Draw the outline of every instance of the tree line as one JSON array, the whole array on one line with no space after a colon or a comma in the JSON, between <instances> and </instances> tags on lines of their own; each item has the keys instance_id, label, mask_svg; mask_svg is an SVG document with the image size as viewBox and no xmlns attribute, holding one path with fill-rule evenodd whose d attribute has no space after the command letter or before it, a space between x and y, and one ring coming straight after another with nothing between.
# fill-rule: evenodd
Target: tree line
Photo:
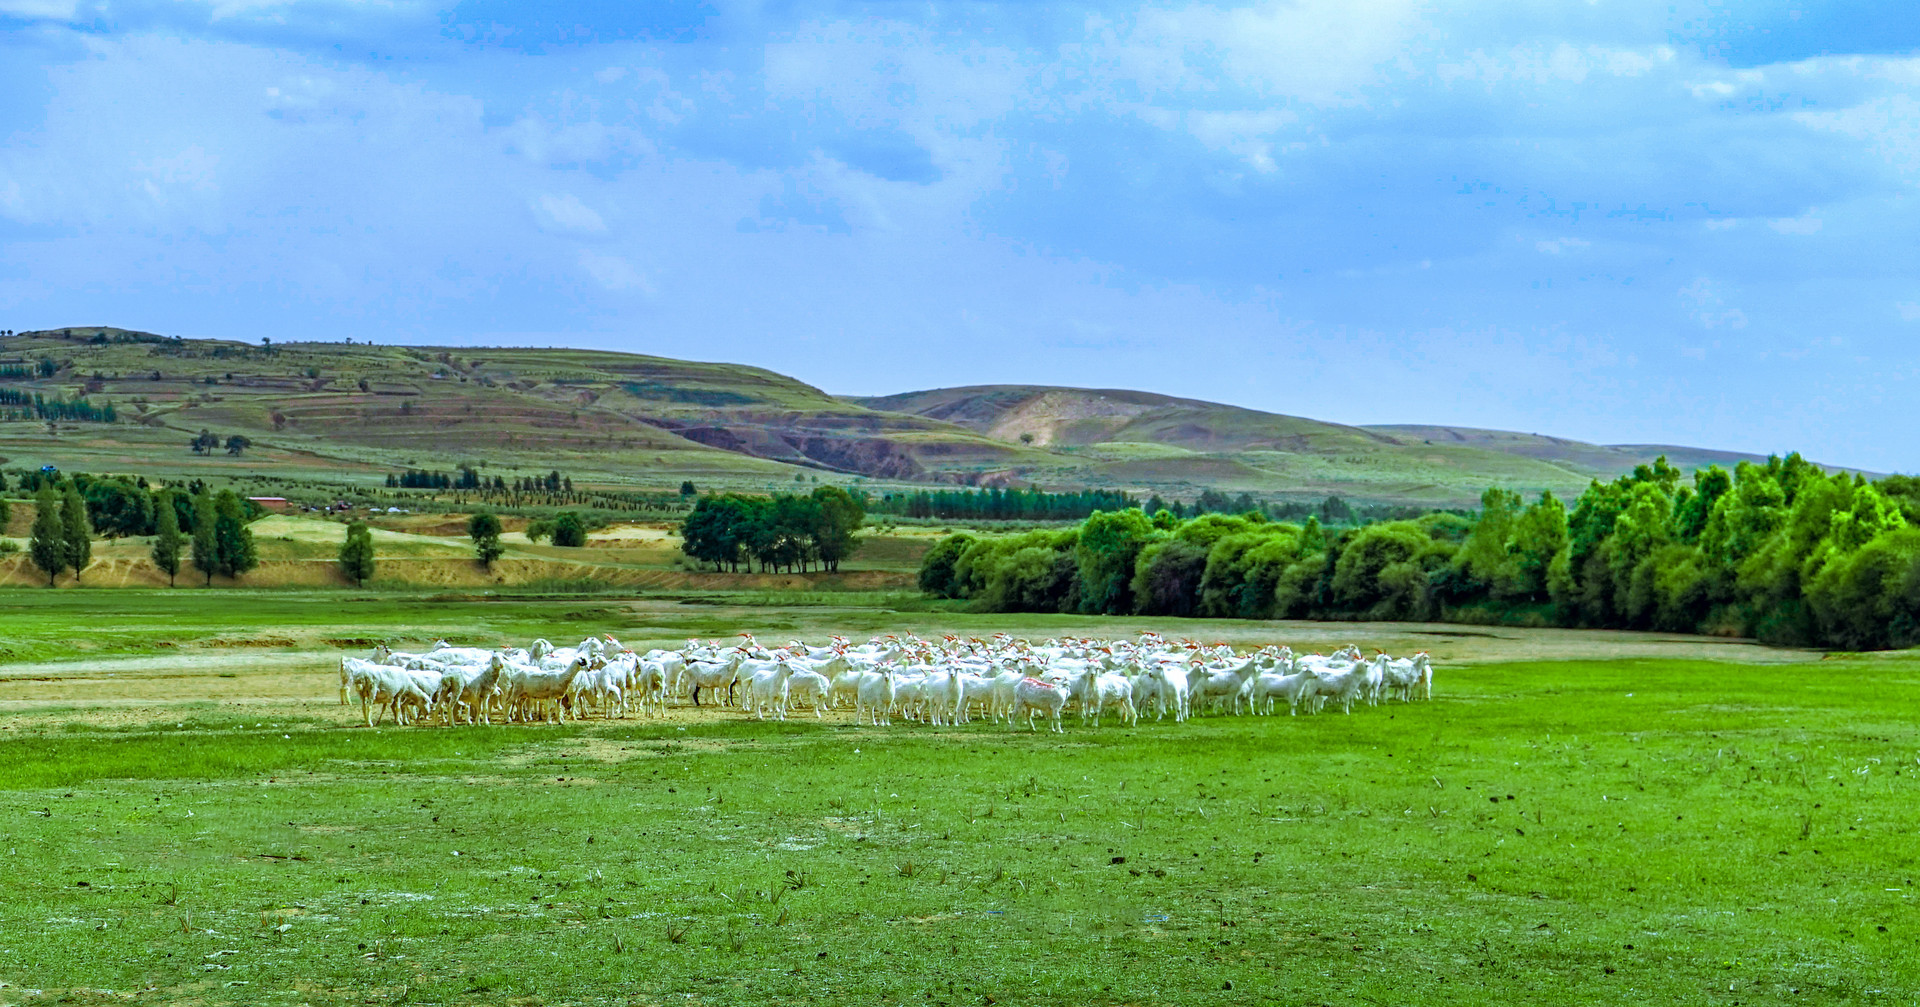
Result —
<instances>
[{"instance_id":1,"label":"tree line","mask_svg":"<svg viewBox=\"0 0 1920 1007\"><path fill-rule=\"evenodd\" d=\"M1335 494L1316 502L1297 500L1258 500L1245 491L1234 497L1215 489L1204 490L1192 503L1163 499L1156 493L1141 508L1150 515L1165 509L1176 518L1183 519L1208 514L1244 514L1257 511L1269 518L1284 521L1297 521L1312 518L1322 525L1347 526L1394 520L1410 520L1435 511L1410 505L1376 503L1353 503ZM1465 514L1464 510L1446 512Z\"/></svg>"},{"instance_id":2,"label":"tree line","mask_svg":"<svg viewBox=\"0 0 1920 1007\"><path fill-rule=\"evenodd\" d=\"M30 367L24 363L13 363L0 365L0 380L28 380L34 378L42 378L54 376L61 366L51 359L42 357ZM8 335L12 333L0 333L0 335Z\"/></svg>"},{"instance_id":3,"label":"tree line","mask_svg":"<svg viewBox=\"0 0 1920 1007\"><path fill-rule=\"evenodd\" d=\"M1549 492L1530 502L1508 489L1488 489L1472 515L1442 512L1333 531L1311 516L1301 523L1273 521L1263 513L1179 517L1130 509L1093 514L1077 528L1009 536L949 535L928 552L920 569L921 590L938 597L970 599L983 610L1255 618L1438 620L1751 635L1773 644L1875 648L1920 644L1920 479L1897 475L1874 482L1846 473L1830 474L1796 455L1683 474L1662 458L1609 482L1594 481L1569 508Z\"/></svg>"},{"instance_id":4,"label":"tree line","mask_svg":"<svg viewBox=\"0 0 1920 1007\"><path fill-rule=\"evenodd\" d=\"M39 392L28 392L16 389L0 388L0 414L9 419L28 419L114 423L118 418L117 410L110 402L96 407L83 397L70 400L57 396L50 398Z\"/></svg>"},{"instance_id":5,"label":"tree line","mask_svg":"<svg viewBox=\"0 0 1920 1007\"><path fill-rule=\"evenodd\" d=\"M989 488L892 492L863 498L863 506L868 513L906 517L951 520L1055 521L1080 520L1097 510L1115 510L1137 505L1132 497L1122 492L1107 490L1095 490L1048 493L1037 489Z\"/></svg>"},{"instance_id":6,"label":"tree line","mask_svg":"<svg viewBox=\"0 0 1920 1007\"><path fill-rule=\"evenodd\" d=\"M836 573L840 562L853 554L860 544L855 534L865 521L866 510L860 500L839 487L820 486L807 495L777 494L766 498L729 493L701 497L681 526L683 553L696 562L731 571L758 564L760 572L806 570L813 566Z\"/></svg>"},{"instance_id":7,"label":"tree line","mask_svg":"<svg viewBox=\"0 0 1920 1007\"><path fill-rule=\"evenodd\" d=\"M1346 525L1415 518L1427 512L1420 507L1386 504L1353 504L1334 494L1318 502L1261 500L1246 492L1235 495L1209 488L1190 502L1153 495L1143 504L1130 494L1113 490L1092 490L1051 493L1034 488L957 489L904 491L860 496L868 513L913 518L980 521L1080 521L1097 511L1114 511L1137 507L1150 515L1165 509L1179 520L1211 513L1240 514L1257 511L1278 520L1299 520L1312 517L1323 525Z\"/></svg>"},{"instance_id":8,"label":"tree line","mask_svg":"<svg viewBox=\"0 0 1920 1007\"><path fill-rule=\"evenodd\" d=\"M153 535L151 558L173 585L181 566L183 548L210 587L213 574L236 577L257 567L259 561L249 523L249 505L230 489L213 493L202 485L196 494L167 488L156 492L116 479L84 480L78 476L58 481L40 480L35 496L36 514L29 533L28 550L30 562L49 578L48 586L55 586L60 573L72 571L77 585L91 560L91 542L99 527L93 515L100 514L115 534ZM110 509L96 509L96 503L111 501Z\"/></svg>"}]
</instances>

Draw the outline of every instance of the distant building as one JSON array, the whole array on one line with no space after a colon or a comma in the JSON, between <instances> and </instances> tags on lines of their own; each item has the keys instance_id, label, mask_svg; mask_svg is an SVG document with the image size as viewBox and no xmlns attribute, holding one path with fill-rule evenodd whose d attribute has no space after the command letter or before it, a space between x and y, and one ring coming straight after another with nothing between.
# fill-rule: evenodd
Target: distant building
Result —
<instances>
[{"instance_id":1,"label":"distant building","mask_svg":"<svg viewBox=\"0 0 1920 1007\"><path fill-rule=\"evenodd\" d=\"M270 512L283 513L290 511L293 507L285 497L271 497L255 496L246 498L248 501Z\"/></svg>"}]
</instances>

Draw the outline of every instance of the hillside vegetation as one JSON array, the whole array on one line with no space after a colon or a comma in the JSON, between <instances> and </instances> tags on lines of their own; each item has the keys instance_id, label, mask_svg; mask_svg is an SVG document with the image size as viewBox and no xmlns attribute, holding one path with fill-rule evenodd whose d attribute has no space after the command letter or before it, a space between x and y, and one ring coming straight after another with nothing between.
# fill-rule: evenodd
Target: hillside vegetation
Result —
<instances>
[{"instance_id":1,"label":"hillside vegetation","mask_svg":"<svg viewBox=\"0 0 1920 1007\"><path fill-rule=\"evenodd\" d=\"M133 471L164 478L251 474L375 485L397 470L475 467L490 477L563 470L580 486L666 490L692 479L703 489L767 490L798 481L862 482L872 488L933 484L1116 490L1190 500L1206 490L1314 500L1332 494L1362 500L1441 506L1469 506L1487 485L1575 494L1593 477L1610 478L1662 451L1683 464L1735 460L1734 455L1680 448L1604 447L1529 435L1447 428L1355 427L1143 392L1008 386L949 389L876 398L839 398L792 378L750 366L564 348L451 348L180 339L108 327L77 327L0 337L0 464L94 471ZM237 435L250 442L239 454L190 452L187 444L204 429L222 443Z\"/></svg>"},{"instance_id":2,"label":"hillside vegetation","mask_svg":"<svg viewBox=\"0 0 1920 1007\"><path fill-rule=\"evenodd\" d=\"M1081 477L1091 482L1173 484L1259 493L1277 487L1301 496L1335 494L1362 499L1448 506L1470 503L1487 484L1575 495L1593 478L1610 479L1663 455L1681 468L1764 460L1756 455L1660 445L1598 445L1532 434L1436 426L1350 426L1208 402L1130 390L993 385L930 390L852 400L869 407L952 422L993 438L1048 448L1071 459Z\"/></svg>"}]
</instances>

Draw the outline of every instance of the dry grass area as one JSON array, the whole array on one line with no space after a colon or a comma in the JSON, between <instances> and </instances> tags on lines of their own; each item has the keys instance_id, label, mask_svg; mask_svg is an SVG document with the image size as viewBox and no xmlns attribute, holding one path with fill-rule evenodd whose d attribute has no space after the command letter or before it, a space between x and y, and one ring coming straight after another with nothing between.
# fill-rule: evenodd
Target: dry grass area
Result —
<instances>
[{"instance_id":1,"label":"dry grass area","mask_svg":"<svg viewBox=\"0 0 1920 1007\"><path fill-rule=\"evenodd\" d=\"M589 581L621 588L652 590L903 590L912 588L920 559L938 536L928 529L887 527L864 535L861 550L843 565L841 574L719 574L691 568L681 552L676 523L657 521L616 524L592 531L585 547L565 548L527 539L524 519L511 518L502 539L507 553L489 568L477 564L463 514L378 515L369 522L378 564L371 585L393 588L449 587L492 588ZM262 564L239 580L215 577L215 586L261 588L348 586L352 582L338 568L337 555L345 533L344 521L304 515L269 515L250 524ZM150 561L152 538L96 539L91 563L79 582L90 587L166 587L168 578ZM21 552L0 558L0 586L42 587L47 577L30 564L24 548L32 507L16 506L7 530ZM177 584L194 587L205 580L185 560ZM65 573L58 580L63 587L75 586L73 574Z\"/></svg>"}]
</instances>

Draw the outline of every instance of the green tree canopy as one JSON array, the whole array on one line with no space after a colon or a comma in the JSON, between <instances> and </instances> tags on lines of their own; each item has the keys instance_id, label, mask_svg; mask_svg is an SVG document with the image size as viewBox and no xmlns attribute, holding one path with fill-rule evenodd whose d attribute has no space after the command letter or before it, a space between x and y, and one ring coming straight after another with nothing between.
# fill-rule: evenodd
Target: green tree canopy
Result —
<instances>
[{"instance_id":1,"label":"green tree canopy","mask_svg":"<svg viewBox=\"0 0 1920 1007\"><path fill-rule=\"evenodd\" d=\"M54 586L58 574L68 568L66 545L62 516L62 500L52 483L43 483L35 495L36 515L30 531L28 550L31 563L49 577L49 587Z\"/></svg>"},{"instance_id":2,"label":"green tree canopy","mask_svg":"<svg viewBox=\"0 0 1920 1007\"><path fill-rule=\"evenodd\" d=\"M556 515L553 521L552 544L556 546L577 548L586 545L586 529L581 517L576 511L563 511Z\"/></svg>"},{"instance_id":3,"label":"green tree canopy","mask_svg":"<svg viewBox=\"0 0 1920 1007\"><path fill-rule=\"evenodd\" d=\"M174 491L162 490L156 496L154 511L156 530L150 555L156 566L168 576L171 587L180 568L181 551L185 541L180 529L178 514L173 503Z\"/></svg>"},{"instance_id":4,"label":"green tree canopy","mask_svg":"<svg viewBox=\"0 0 1920 1007\"><path fill-rule=\"evenodd\" d=\"M214 497L204 486L193 502L193 532L191 542L191 561L196 570L203 574L206 586L210 586L212 576L218 571L219 558Z\"/></svg>"},{"instance_id":5,"label":"green tree canopy","mask_svg":"<svg viewBox=\"0 0 1920 1007\"><path fill-rule=\"evenodd\" d=\"M356 521L348 524L338 559L343 573L355 582L356 587L363 586L365 581L373 575L375 567L375 549L370 530L365 523Z\"/></svg>"},{"instance_id":6,"label":"green tree canopy","mask_svg":"<svg viewBox=\"0 0 1920 1007\"><path fill-rule=\"evenodd\" d=\"M923 593L943 598L963 597L964 586L955 576L955 565L962 553L977 540L974 536L964 533L955 533L942 538L924 555L918 575L918 586Z\"/></svg>"},{"instance_id":7,"label":"green tree canopy","mask_svg":"<svg viewBox=\"0 0 1920 1007\"><path fill-rule=\"evenodd\" d=\"M74 573L77 584L84 570L90 563L93 530L89 521L85 502L77 486L70 480L66 486L62 501L61 526L64 562Z\"/></svg>"},{"instance_id":8,"label":"green tree canopy","mask_svg":"<svg viewBox=\"0 0 1920 1007\"><path fill-rule=\"evenodd\" d=\"M1075 555L1081 591L1081 611L1090 614L1128 614L1133 608L1130 588L1139 552L1156 533L1150 520L1135 507L1110 512L1096 511L1082 525Z\"/></svg>"},{"instance_id":9,"label":"green tree canopy","mask_svg":"<svg viewBox=\"0 0 1920 1007\"><path fill-rule=\"evenodd\" d=\"M501 541L501 522L493 512L481 510L473 514L468 521L468 534L475 546L476 556L482 564L488 566L505 551Z\"/></svg>"},{"instance_id":10,"label":"green tree canopy","mask_svg":"<svg viewBox=\"0 0 1920 1007\"><path fill-rule=\"evenodd\" d=\"M216 496L213 504L217 570L227 577L236 577L257 567L259 562L251 530L246 526L245 513L241 500L232 490L222 490Z\"/></svg>"},{"instance_id":11,"label":"green tree canopy","mask_svg":"<svg viewBox=\"0 0 1920 1007\"><path fill-rule=\"evenodd\" d=\"M813 552L829 572L837 572L839 563L857 550L860 545L856 533L865 521L865 511L860 501L838 486L820 486L811 493L814 509L811 533Z\"/></svg>"}]
</instances>

